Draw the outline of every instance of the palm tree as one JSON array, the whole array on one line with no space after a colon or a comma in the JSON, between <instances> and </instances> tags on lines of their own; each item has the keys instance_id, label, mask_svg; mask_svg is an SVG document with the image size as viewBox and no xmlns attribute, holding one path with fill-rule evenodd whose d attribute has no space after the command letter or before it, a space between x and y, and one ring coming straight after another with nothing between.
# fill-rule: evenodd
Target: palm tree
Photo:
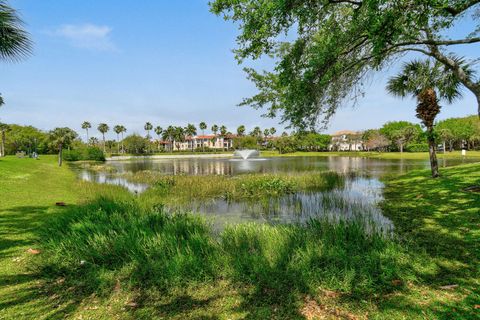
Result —
<instances>
[{"instance_id":1,"label":"palm tree","mask_svg":"<svg viewBox=\"0 0 480 320\"><path fill-rule=\"evenodd\" d=\"M205 134L204 132L207 128L207 124L204 122L200 122L199 127L202 131L202 136L206 135ZM202 147L202 151L204 151L204 138L201 139Z\"/></svg>"},{"instance_id":2,"label":"palm tree","mask_svg":"<svg viewBox=\"0 0 480 320\"><path fill-rule=\"evenodd\" d=\"M146 137L149 143L148 145L148 149L149 153L151 152L150 145L150 138L151 140L150 132L153 128L153 126L150 122L146 122L144 126L145 131L146 129L147 135Z\"/></svg>"},{"instance_id":3,"label":"palm tree","mask_svg":"<svg viewBox=\"0 0 480 320\"><path fill-rule=\"evenodd\" d=\"M223 149L225 149L225 138L227 134L227 127L224 125L222 125L219 130L220 130L220 134L222 138L223 145Z\"/></svg>"},{"instance_id":4,"label":"palm tree","mask_svg":"<svg viewBox=\"0 0 480 320\"><path fill-rule=\"evenodd\" d=\"M146 138L149 139L151 138L150 133L150 132L153 128L153 126L150 122L146 122L144 126L145 131L146 129L147 134Z\"/></svg>"},{"instance_id":5,"label":"palm tree","mask_svg":"<svg viewBox=\"0 0 480 320\"><path fill-rule=\"evenodd\" d=\"M89 139L89 135L88 130L92 127L90 122L86 121L85 120L82 124L82 129L86 130L86 140L88 144Z\"/></svg>"},{"instance_id":6,"label":"palm tree","mask_svg":"<svg viewBox=\"0 0 480 320\"><path fill-rule=\"evenodd\" d=\"M261 135L261 131L260 127L256 126L250 134L251 136L259 138Z\"/></svg>"},{"instance_id":7,"label":"palm tree","mask_svg":"<svg viewBox=\"0 0 480 320\"><path fill-rule=\"evenodd\" d=\"M2 157L6 156L5 150L6 140L6 132L10 130L10 129L9 125L4 123L0 123L1 140L0 151L0 157Z\"/></svg>"},{"instance_id":8,"label":"palm tree","mask_svg":"<svg viewBox=\"0 0 480 320\"><path fill-rule=\"evenodd\" d=\"M197 130L195 126L192 124L188 124L186 128L185 126L184 133L191 138L191 144L192 152L194 149L194 144L193 135L194 137L197 133Z\"/></svg>"},{"instance_id":9,"label":"palm tree","mask_svg":"<svg viewBox=\"0 0 480 320\"><path fill-rule=\"evenodd\" d=\"M158 139L158 150L160 150L160 137L163 131L163 128L159 126L156 126L154 130L154 131L157 135Z\"/></svg>"},{"instance_id":10,"label":"palm tree","mask_svg":"<svg viewBox=\"0 0 480 320\"><path fill-rule=\"evenodd\" d=\"M110 128L109 127L108 125L104 123L100 123L97 128L100 133L102 134L103 140L103 148L104 154L106 151L105 134L106 133L108 132Z\"/></svg>"},{"instance_id":11,"label":"palm tree","mask_svg":"<svg viewBox=\"0 0 480 320\"><path fill-rule=\"evenodd\" d=\"M185 130L184 128L180 126L177 126L173 128L172 137L173 135L173 140L174 140L176 144L177 150L180 150L180 143L185 141Z\"/></svg>"},{"instance_id":12,"label":"palm tree","mask_svg":"<svg viewBox=\"0 0 480 320\"><path fill-rule=\"evenodd\" d=\"M219 129L219 128L215 123L211 128L212 131L215 136L216 136Z\"/></svg>"},{"instance_id":13,"label":"palm tree","mask_svg":"<svg viewBox=\"0 0 480 320\"><path fill-rule=\"evenodd\" d=\"M119 154L120 152L120 141L119 136L123 129L121 125L115 125L113 129L114 131L117 135L117 148Z\"/></svg>"},{"instance_id":14,"label":"palm tree","mask_svg":"<svg viewBox=\"0 0 480 320\"><path fill-rule=\"evenodd\" d=\"M244 136L246 129L244 125L240 125L237 129L237 135L241 137L242 136Z\"/></svg>"},{"instance_id":15,"label":"palm tree","mask_svg":"<svg viewBox=\"0 0 480 320\"><path fill-rule=\"evenodd\" d=\"M124 143L124 133L128 131L127 130L125 126L121 125L121 137L122 135L121 148L123 154L125 152Z\"/></svg>"},{"instance_id":16,"label":"palm tree","mask_svg":"<svg viewBox=\"0 0 480 320\"><path fill-rule=\"evenodd\" d=\"M17 61L30 55L32 51L32 43L27 32L23 28L23 22L15 10L7 5L5 0L0 0L0 61ZM4 101L0 93L0 106L4 104Z\"/></svg>"},{"instance_id":17,"label":"palm tree","mask_svg":"<svg viewBox=\"0 0 480 320\"><path fill-rule=\"evenodd\" d=\"M32 43L27 32L23 28L23 22L15 10L7 5L5 0L0 0L0 60L9 61L17 61L30 55L32 51Z\"/></svg>"},{"instance_id":18,"label":"palm tree","mask_svg":"<svg viewBox=\"0 0 480 320\"><path fill-rule=\"evenodd\" d=\"M273 136L275 135L276 131L277 130L273 127L271 128L270 128L269 132L270 130L270 135Z\"/></svg>"},{"instance_id":19,"label":"palm tree","mask_svg":"<svg viewBox=\"0 0 480 320\"><path fill-rule=\"evenodd\" d=\"M49 138L50 142L53 147L58 149L59 153L58 154L58 163L60 167L62 164L62 152L64 147L68 147L77 137L77 133L69 128L66 127L62 128L56 128L49 133Z\"/></svg>"},{"instance_id":20,"label":"palm tree","mask_svg":"<svg viewBox=\"0 0 480 320\"><path fill-rule=\"evenodd\" d=\"M169 141L171 151L173 152L173 144L175 136L175 129L172 125L168 126L166 130L164 130L162 136L163 140L165 140Z\"/></svg>"},{"instance_id":21,"label":"palm tree","mask_svg":"<svg viewBox=\"0 0 480 320\"><path fill-rule=\"evenodd\" d=\"M435 118L440 111L439 99L443 99L450 103L461 96L460 89L460 83L457 77L450 71L437 62L415 60L404 65L399 75L391 78L388 82L387 89L392 95L401 97L412 96L417 99L416 115L426 127L432 175L435 178L439 176L438 167L438 163L436 155L436 146L434 132L433 130ZM471 73L467 65L465 68L466 72ZM461 60L460 63L464 64Z\"/></svg>"},{"instance_id":22,"label":"palm tree","mask_svg":"<svg viewBox=\"0 0 480 320\"><path fill-rule=\"evenodd\" d=\"M88 142L89 144L93 146L97 146L99 142L97 138L95 137L90 137L90 138Z\"/></svg>"}]
</instances>

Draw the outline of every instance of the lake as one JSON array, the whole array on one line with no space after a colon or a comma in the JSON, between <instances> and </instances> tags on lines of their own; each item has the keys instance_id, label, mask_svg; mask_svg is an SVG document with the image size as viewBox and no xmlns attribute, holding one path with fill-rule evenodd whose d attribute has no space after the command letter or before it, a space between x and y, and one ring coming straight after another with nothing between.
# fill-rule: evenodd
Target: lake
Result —
<instances>
[{"instance_id":1,"label":"lake","mask_svg":"<svg viewBox=\"0 0 480 320\"><path fill-rule=\"evenodd\" d=\"M227 223L235 223L249 221L277 223L303 222L313 217L324 217L331 220L360 219L381 228L383 232L390 232L393 227L390 221L383 216L377 205L382 199L383 184L381 178L388 175L405 173L412 170L429 168L429 160L383 159L377 159L358 157L281 157L248 159L214 158L151 159L143 158L121 161L106 161L104 170L74 167L78 172L80 178L87 181L112 184L123 186L136 193L144 192L150 186L140 183L133 183L119 176L126 173L134 173L142 171L154 171L167 175L224 175L231 176L252 173L286 173L334 171L344 176L345 184L333 190L301 192L257 203L247 202L235 202L218 199L198 202L194 200L187 206L182 208L169 208L173 211L181 209L203 214L212 218L213 223L220 228ZM478 161L478 159L439 159L439 165L443 167Z\"/></svg>"}]
</instances>

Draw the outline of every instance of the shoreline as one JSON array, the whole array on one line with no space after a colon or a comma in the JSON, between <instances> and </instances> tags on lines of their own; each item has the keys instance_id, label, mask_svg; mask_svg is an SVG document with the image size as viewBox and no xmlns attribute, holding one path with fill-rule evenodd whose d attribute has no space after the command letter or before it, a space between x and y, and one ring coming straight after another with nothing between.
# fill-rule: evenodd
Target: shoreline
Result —
<instances>
[{"instance_id":1,"label":"shoreline","mask_svg":"<svg viewBox=\"0 0 480 320\"><path fill-rule=\"evenodd\" d=\"M181 159L204 158L233 158L233 154L222 153L224 154L182 154L174 155L176 154L162 155L157 155L135 156L122 156L108 157L104 159L107 161L120 161L138 159Z\"/></svg>"}]
</instances>

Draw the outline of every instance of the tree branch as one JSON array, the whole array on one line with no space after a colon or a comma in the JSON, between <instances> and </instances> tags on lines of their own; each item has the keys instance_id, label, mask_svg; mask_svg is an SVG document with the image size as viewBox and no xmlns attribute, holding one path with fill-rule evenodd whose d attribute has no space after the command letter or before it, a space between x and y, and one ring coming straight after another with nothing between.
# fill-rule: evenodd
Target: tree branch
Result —
<instances>
[{"instance_id":1,"label":"tree branch","mask_svg":"<svg viewBox=\"0 0 480 320\"><path fill-rule=\"evenodd\" d=\"M480 0L471 0L458 7L449 7L445 8L445 11L453 16L456 16L462 13L471 7L479 3L480 3Z\"/></svg>"},{"instance_id":2,"label":"tree branch","mask_svg":"<svg viewBox=\"0 0 480 320\"><path fill-rule=\"evenodd\" d=\"M474 38L468 38L452 40L442 40L426 39L414 41L405 42L396 44L396 46L420 45L426 45L445 46L476 43L480 41L480 37L476 37Z\"/></svg>"}]
</instances>

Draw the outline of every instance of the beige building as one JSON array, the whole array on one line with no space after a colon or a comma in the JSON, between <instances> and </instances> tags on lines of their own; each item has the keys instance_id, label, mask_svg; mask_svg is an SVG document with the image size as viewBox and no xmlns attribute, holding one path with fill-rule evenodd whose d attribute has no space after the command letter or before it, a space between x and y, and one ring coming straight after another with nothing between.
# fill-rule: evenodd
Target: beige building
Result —
<instances>
[{"instance_id":1,"label":"beige building","mask_svg":"<svg viewBox=\"0 0 480 320\"><path fill-rule=\"evenodd\" d=\"M364 150L363 143L362 138L361 140L362 133L354 131L347 130L343 130L335 133L331 135L332 139L329 149L331 151L360 151Z\"/></svg>"},{"instance_id":2,"label":"beige building","mask_svg":"<svg viewBox=\"0 0 480 320\"><path fill-rule=\"evenodd\" d=\"M233 139L236 135L228 135L224 137L219 135L212 135L200 135L186 138L185 141L179 142L173 141L173 145L168 141L161 141L160 144L163 144L166 150L181 151L185 151L195 149L201 149L202 147L206 149L224 150L233 149Z\"/></svg>"}]
</instances>

